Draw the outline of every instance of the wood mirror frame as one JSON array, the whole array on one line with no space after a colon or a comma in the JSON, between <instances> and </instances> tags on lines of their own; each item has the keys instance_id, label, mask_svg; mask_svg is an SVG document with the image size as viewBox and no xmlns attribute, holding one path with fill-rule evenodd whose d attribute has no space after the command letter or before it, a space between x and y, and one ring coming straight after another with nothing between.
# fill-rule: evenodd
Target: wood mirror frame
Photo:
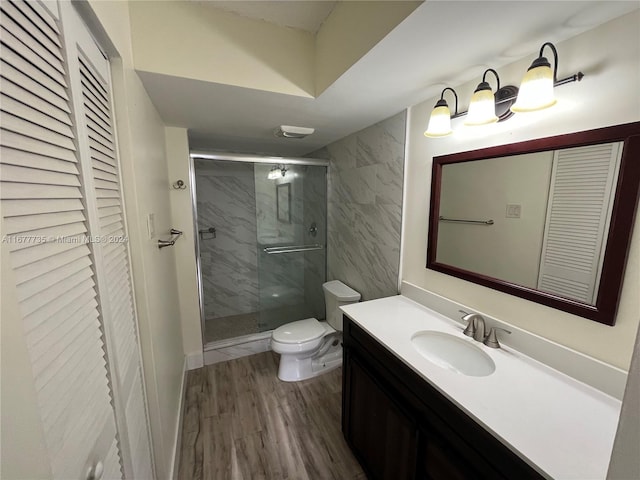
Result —
<instances>
[{"instance_id":1,"label":"wood mirror frame","mask_svg":"<svg viewBox=\"0 0 640 480\"><path fill-rule=\"evenodd\" d=\"M608 325L614 325L622 286L640 188L640 121L615 126L504 145L434 157L432 171L431 194L427 256L427 268L573 314ZM595 305L585 303L441 263L436 262L439 219L442 167L448 164L567 148L613 142L624 142L602 269Z\"/></svg>"}]
</instances>

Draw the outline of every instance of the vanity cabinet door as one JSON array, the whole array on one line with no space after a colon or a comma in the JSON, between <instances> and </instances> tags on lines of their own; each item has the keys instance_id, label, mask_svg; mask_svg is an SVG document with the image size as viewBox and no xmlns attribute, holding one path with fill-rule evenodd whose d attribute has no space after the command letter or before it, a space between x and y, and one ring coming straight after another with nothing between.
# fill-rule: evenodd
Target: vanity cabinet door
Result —
<instances>
[{"instance_id":1,"label":"vanity cabinet door","mask_svg":"<svg viewBox=\"0 0 640 480\"><path fill-rule=\"evenodd\" d=\"M501 479L505 478L496 472L488 475L484 464L485 472L478 471L470 466L462 451L458 450L438 437L421 430L420 435L421 438L419 452L418 474L416 478L423 480L459 480L482 479Z\"/></svg>"},{"instance_id":2,"label":"vanity cabinet door","mask_svg":"<svg viewBox=\"0 0 640 480\"><path fill-rule=\"evenodd\" d=\"M350 357L347 365L349 380L349 390L348 394L349 414L346 419L347 439L371 479L392 480L414 479L416 469L417 437L417 429L415 421L405 414L388 395L384 389L368 371L366 367L354 357Z\"/></svg>"},{"instance_id":3,"label":"vanity cabinet door","mask_svg":"<svg viewBox=\"0 0 640 480\"><path fill-rule=\"evenodd\" d=\"M513 478L523 480L530 477L519 471L508 473L508 462L501 449L497 453L491 444L480 439L473 433L471 421L461 412L450 409L438 408L437 412L430 409L437 406L437 401L434 396L423 393L422 398L426 405L418 414L419 422L418 474L416 478L423 480L507 480ZM505 460L505 471L501 470L501 460ZM498 461L494 463L488 462L486 456Z\"/></svg>"},{"instance_id":4,"label":"vanity cabinet door","mask_svg":"<svg viewBox=\"0 0 640 480\"><path fill-rule=\"evenodd\" d=\"M423 440L420 450L419 478L431 480L465 480L471 478L469 470L460 461L456 461L452 455L452 452L443 444L431 438L427 438L426 442ZM421 433L421 437L429 437Z\"/></svg>"}]
</instances>

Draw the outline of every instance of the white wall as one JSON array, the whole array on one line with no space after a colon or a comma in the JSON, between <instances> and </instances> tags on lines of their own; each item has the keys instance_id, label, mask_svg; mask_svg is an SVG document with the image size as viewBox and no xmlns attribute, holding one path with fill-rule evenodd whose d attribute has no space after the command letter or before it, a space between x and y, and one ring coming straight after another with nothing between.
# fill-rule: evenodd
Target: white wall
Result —
<instances>
[{"instance_id":1,"label":"white wall","mask_svg":"<svg viewBox=\"0 0 640 480\"><path fill-rule=\"evenodd\" d=\"M405 223L406 227L403 237L403 280L453 299L470 307L622 368L628 368L633 348L633 342L640 318L639 296L640 286L640 223L636 219L616 324L610 327L425 269L432 157L441 155L636 121L640 120L640 43L638 33L640 12L636 11L557 45L560 65L559 72L560 77L582 70L587 76L581 81L556 88L558 103L554 108L530 114L519 114L505 122L484 127L462 127L464 118L453 120L454 133L451 137L436 139L423 137L431 110L437 99L433 98L410 109L409 122ZM536 48L529 57L500 69L501 84L519 84L523 74L538 53ZM479 79L461 86L453 85L461 100L460 110L464 110ZM460 36L455 39L461 46L474 40Z\"/></svg>"},{"instance_id":2,"label":"white wall","mask_svg":"<svg viewBox=\"0 0 640 480\"><path fill-rule=\"evenodd\" d=\"M94 25L104 30L96 33L111 55L117 51L119 58L112 62L112 71L116 122L121 163L135 294L153 444L158 478L169 478L175 449L184 364L184 360L174 248L158 250L157 243L158 238L168 238L168 232L172 225L170 200L170 187L165 148L165 127L133 68L133 63L130 37L128 3L91 1L89 5L95 14ZM156 235L150 239L147 231L147 216L150 212L154 214Z\"/></svg>"},{"instance_id":3,"label":"white wall","mask_svg":"<svg viewBox=\"0 0 640 480\"><path fill-rule=\"evenodd\" d=\"M165 131L169 180L173 184L179 179L185 182L185 189L171 189L170 195L172 223L174 227L183 232L183 236L174 247L180 309L180 320L182 331L183 348L187 357L189 369L198 368L204 365L202 346L203 346L197 278L195 243L195 228L192 210L192 188L189 167L189 147L186 129L181 128L167 127Z\"/></svg>"}]
</instances>

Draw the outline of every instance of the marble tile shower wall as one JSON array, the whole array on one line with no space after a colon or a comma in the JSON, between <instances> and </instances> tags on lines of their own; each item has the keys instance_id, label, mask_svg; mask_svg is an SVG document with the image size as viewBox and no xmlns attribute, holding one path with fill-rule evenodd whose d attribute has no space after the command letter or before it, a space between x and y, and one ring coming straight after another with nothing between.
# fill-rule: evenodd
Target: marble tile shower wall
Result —
<instances>
[{"instance_id":1,"label":"marble tile shower wall","mask_svg":"<svg viewBox=\"0 0 640 480\"><path fill-rule=\"evenodd\" d=\"M304 299L303 283L304 277L302 256L294 253L290 254L267 255L263 250L266 246L278 246L295 244L302 235L303 205L303 183L301 177L294 175L298 167L290 166L286 177L268 181L267 175L272 166L268 165L255 164L256 207L260 292L261 311L281 305L291 305L303 303ZM290 222L279 220L278 216L276 199L278 185L290 185Z\"/></svg>"},{"instance_id":2,"label":"marble tile shower wall","mask_svg":"<svg viewBox=\"0 0 640 480\"><path fill-rule=\"evenodd\" d=\"M326 244L327 200L327 185L326 168L309 166L304 169L304 239L303 244ZM326 279L326 249L318 251L304 252L304 281L305 303L311 310L311 316L320 319L325 318L325 305L322 285ZM310 230L312 224L316 225L317 231L314 236Z\"/></svg>"},{"instance_id":3,"label":"marble tile shower wall","mask_svg":"<svg viewBox=\"0 0 640 480\"><path fill-rule=\"evenodd\" d=\"M336 142L310 155L330 160L328 187L328 280L339 279L361 293L363 301L396 294L398 281L402 209L406 116L405 111Z\"/></svg>"},{"instance_id":4,"label":"marble tile shower wall","mask_svg":"<svg viewBox=\"0 0 640 480\"><path fill-rule=\"evenodd\" d=\"M256 312L259 306L258 261L256 249L256 203L253 165L236 163L212 161L195 161L196 176L198 228L203 229L212 226L216 228L216 239L206 235L200 239L201 264L203 285L203 300L206 319Z\"/></svg>"},{"instance_id":5,"label":"marble tile shower wall","mask_svg":"<svg viewBox=\"0 0 640 480\"><path fill-rule=\"evenodd\" d=\"M262 245L273 245L290 244L302 237L303 203L303 186L301 171L299 166L287 166L287 176L273 180L268 180L267 175L273 166L266 164L255 164L254 168L255 182L255 191L258 243ZM290 222L285 222L278 219L277 204L277 186L290 184Z\"/></svg>"}]
</instances>

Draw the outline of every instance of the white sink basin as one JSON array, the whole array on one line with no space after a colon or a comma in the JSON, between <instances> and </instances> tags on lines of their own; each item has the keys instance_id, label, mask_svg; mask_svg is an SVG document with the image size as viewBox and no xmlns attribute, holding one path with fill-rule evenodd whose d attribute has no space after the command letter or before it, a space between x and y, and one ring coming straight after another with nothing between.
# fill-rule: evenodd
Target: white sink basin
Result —
<instances>
[{"instance_id":1,"label":"white sink basin","mask_svg":"<svg viewBox=\"0 0 640 480\"><path fill-rule=\"evenodd\" d=\"M414 348L429 361L442 368L469 376L487 376L495 372L495 364L491 358L478 347L468 341L446 333L437 331L422 331L414 334L411 339Z\"/></svg>"}]
</instances>

